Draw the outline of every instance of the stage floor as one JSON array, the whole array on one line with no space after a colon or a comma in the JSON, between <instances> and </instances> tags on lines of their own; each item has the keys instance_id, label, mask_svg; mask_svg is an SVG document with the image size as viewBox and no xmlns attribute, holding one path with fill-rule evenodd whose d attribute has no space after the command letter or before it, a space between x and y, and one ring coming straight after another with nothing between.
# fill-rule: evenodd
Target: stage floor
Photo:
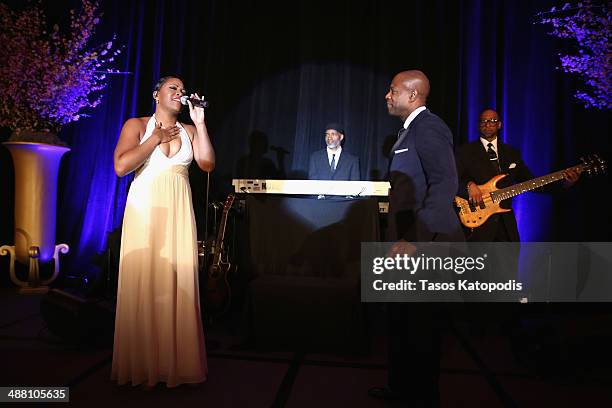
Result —
<instances>
[{"instance_id":1,"label":"stage floor","mask_svg":"<svg viewBox=\"0 0 612 408\"><path fill-rule=\"evenodd\" d=\"M71 347L50 332L40 312L41 296L19 296L13 288L0 288L0 386L70 386L70 406L99 407L142 406L155 407L172 406L233 407L375 407L394 406L367 397L369 387L384 385L386 378L386 357L384 325L370 324L369 350L360 354L299 350L267 350L242 344L232 321L225 321L207 328L209 380L200 386L184 386L168 389L160 385L148 392L129 386L117 386L109 380L112 350L108 344L95 347ZM600 342L591 338L586 348L579 338L569 339L561 361L547 349L524 349L522 355L513 354L509 337L495 326L479 327L458 323L447 326L443 331L441 367L441 407L502 407L506 406L537 407L549 406L566 407L612 406L612 375L609 370L611 360L609 351L602 345L611 338L603 339L601 350L606 350L606 355L593 355ZM384 315L381 305L373 305L372 316Z\"/></svg>"}]
</instances>

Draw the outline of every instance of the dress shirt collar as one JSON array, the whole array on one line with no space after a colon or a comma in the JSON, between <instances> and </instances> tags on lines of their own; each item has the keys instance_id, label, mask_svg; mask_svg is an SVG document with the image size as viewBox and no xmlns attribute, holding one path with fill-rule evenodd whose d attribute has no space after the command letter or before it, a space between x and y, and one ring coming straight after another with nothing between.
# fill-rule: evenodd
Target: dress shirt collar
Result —
<instances>
[{"instance_id":1,"label":"dress shirt collar","mask_svg":"<svg viewBox=\"0 0 612 408\"><path fill-rule=\"evenodd\" d=\"M411 113L407 118L404 124L404 129L408 129L408 128L411 123L416 117L418 114L426 109L426 106L420 106Z\"/></svg>"},{"instance_id":2,"label":"dress shirt collar","mask_svg":"<svg viewBox=\"0 0 612 408\"><path fill-rule=\"evenodd\" d=\"M332 151L328 148L326 148L328 158L328 162L331 166L332 156L333 155L335 154L335 160L336 166L337 168L337 164L342 151L342 147L340 146L339 146L336 151Z\"/></svg>"},{"instance_id":3,"label":"dress shirt collar","mask_svg":"<svg viewBox=\"0 0 612 408\"><path fill-rule=\"evenodd\" d=\"M497 155L498 152L497 137L493 140L490 142L487 140L481 137L480 136L480 140L483 145L485 150L488 150L488 144L492 142L493 148Z\"/></svg>"}]
</instances>

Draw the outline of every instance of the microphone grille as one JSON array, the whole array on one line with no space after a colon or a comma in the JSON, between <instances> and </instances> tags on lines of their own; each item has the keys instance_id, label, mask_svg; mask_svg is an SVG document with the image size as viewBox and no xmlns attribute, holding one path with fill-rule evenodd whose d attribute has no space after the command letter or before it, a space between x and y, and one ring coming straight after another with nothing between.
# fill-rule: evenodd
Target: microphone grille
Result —
<instances>
[{"instance_id":1,"label":"microphone grille","mask_svg":"<svg viewBox=\"0 0 612 408\"><path fill-rule=\"evenodd\" d=\"M189 104L187 102L189 98L188 96L184 95L185 96L181 96L180 99L181 104L185 105Z\"/></svg>"}]
</instances>

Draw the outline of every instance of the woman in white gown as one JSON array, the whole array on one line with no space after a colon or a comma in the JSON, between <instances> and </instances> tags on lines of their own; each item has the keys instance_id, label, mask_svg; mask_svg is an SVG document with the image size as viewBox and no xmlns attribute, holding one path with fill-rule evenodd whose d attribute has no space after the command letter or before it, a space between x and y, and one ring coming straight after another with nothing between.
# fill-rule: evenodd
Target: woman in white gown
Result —
<instances>
[{"instance_id":1,"label":"woman in white gown","mask_svg":"<svg viewBox=\"0 0 612 408\"><path fill-rule=\"evenodd\" d=\"M128 195L123 221L112 369L111 378L121 384L128 383L150 387L161 381L172 387L185 383L199 383L206 380L207 365L200 311L197 268L196 229L187 169L193 158L202 170L209 172L215 167L215 156L206 127L204 108L196 108L189 102L190 117L196 126L178 123L177 118L182 106L179 98L185 94L183 82L177 77L165 77L160 79L153 92L156 108L153 116L128 119L124 125L114 155L115 171L119 177L137 171Z\"/></svg>"}]
</instances>

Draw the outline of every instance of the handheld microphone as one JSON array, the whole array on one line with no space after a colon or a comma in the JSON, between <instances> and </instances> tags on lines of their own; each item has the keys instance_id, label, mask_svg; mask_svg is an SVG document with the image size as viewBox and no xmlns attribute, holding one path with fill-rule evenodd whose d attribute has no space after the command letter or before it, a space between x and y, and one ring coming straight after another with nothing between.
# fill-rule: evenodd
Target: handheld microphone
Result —
<instances>
[{"instance_id":1,"label":"handheld microphone","mask_svg":"<svg viewBox=\"0 0 612 408\"><path fill-rule=\"evenodd\" d=\"M202 99L191 98L185 95L181 96L180 100L181 104L185 105L189 105L187 101L190 101L193 105L195 107L207 108L209 106L209 102Z\"/></svg>"}]
</instances>

